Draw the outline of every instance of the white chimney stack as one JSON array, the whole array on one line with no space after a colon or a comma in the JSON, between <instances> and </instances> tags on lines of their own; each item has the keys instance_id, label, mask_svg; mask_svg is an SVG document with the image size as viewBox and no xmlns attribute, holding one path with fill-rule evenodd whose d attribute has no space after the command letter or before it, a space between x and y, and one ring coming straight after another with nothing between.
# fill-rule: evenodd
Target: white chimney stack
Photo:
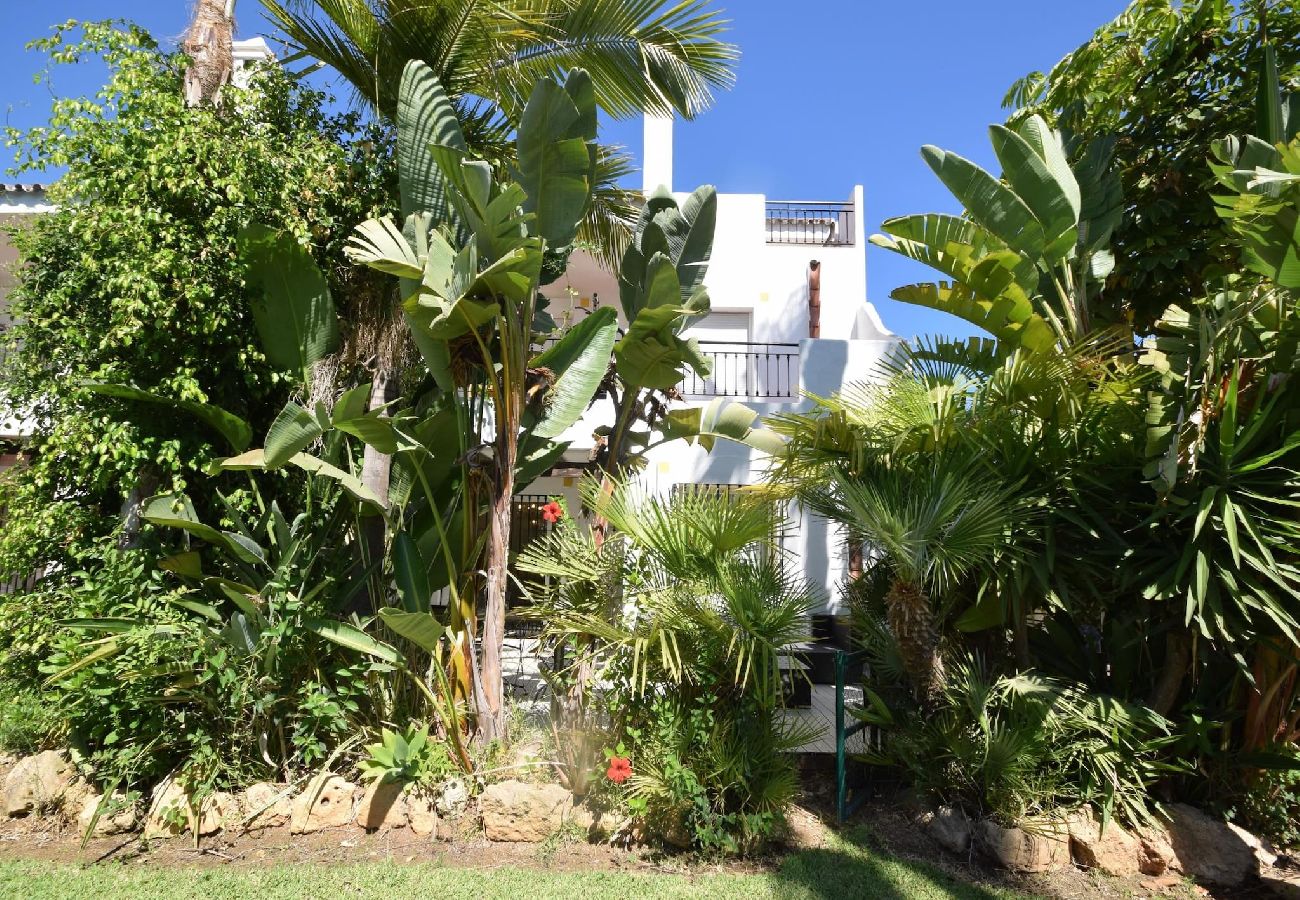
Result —
<instances>
[{"instance_id":1,"label":"white chimney stack","mask_svg":"<svg viewBox=\"0 0 1300 900\"><path fill-rule=\"evenodd\" d=\"M643 166L643 192L648 195L659 187L666 187L670 192L673 188L673 120L671 116L662 116L647 113L644 117Z\"/></svg>"}]
</instances>

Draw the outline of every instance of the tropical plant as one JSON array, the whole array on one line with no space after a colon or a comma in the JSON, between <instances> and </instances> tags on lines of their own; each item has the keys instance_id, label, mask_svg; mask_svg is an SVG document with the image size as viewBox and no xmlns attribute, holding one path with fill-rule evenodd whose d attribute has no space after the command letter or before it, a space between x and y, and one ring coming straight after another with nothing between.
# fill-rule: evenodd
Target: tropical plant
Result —
<instances>
[{"instance_id":1,"label":"tropical plant","mask_svg":"<svg viewBox=\"0 0 1300 900\"><path fill-rule=\"evenodd\" d=\"M565 665L549 676L557 696L569 696L572 678L586 679L581 701L605 713L580 720L589 727L596 724L628 748L631 773L625 785L630 807L665 839L714 850L747 851L769 836L797 785L787 752L810 736L785 724L779 715L784 695L780 662L788 644L801 640L815 599L808 586L792 578L769 546L774 539L772 506L762 497L710 491L684 492L671 499L644 496L629 482L607 483L591 477L582 488L583 499L607 525L603 540L571 520L534 542L520 557L519 567L537 577L533 615L543 622L543 644L564 651Z\"/></svg>"},{"instance_id":2,"label":"tropical plant","mask_svg":"<svg viewBox=\"0 0 1300 900\"><path fill-rule=\"evenodd\" d=\"M1042 353L1080 339L1092 330L1092 301L1115 263L1107 245L1123 211L1119 183L1110 171L1111 143L1097 140L1083 147L1068 147L1062 135L1033 115L1013 128L996 124L989 129L994 149L1003 170L1000 179L957 154L931 146L923 148L922 157L965 208L963 215L926 214L892 218L881 225L886 234L871 237L873 243L935 268L953 279L951 283L917 284L894 289L892 298L949 312L983 328L1005 343Z\"/></svg>"},{"instance_id":3,"label":"tropical plant","mask_svg":"<svg viewBox=\"0 0 1300 900\"><path fill-rule=\"evenodd\" d=\"M718 39L727 24L705 0L667 3L662 0L544 0L540 2L483 2L479 0L262 0L271 19L284 30L292 47L334 68L383 119L392 122L399 116L401 76L411 61L423 63L444 88L472 156L490 161L501 179L517 161L511 133L519 127L525 99L539 78L562 79L570 70L582 68L591 74L596 103L603 112L621 118L644 111L693 117L712 105L712 91L731 85L737 48ZM581 241L611 267L620 258L635 211L630 195L616 183L628 170L623 156L604 146L597 153L596 194L580 229Z\"/></svg>"},{"instance_id":4,"label":"tropical plant","mask_svg":"<svg viewBox=\"0 0 1300 900\"><path fill-rule=\"evenodd\" d=\"M1082 144L1096 140L1113 141L1114 159L1126 207L1112 237L1115 265L1095 313L1101 322L1131 321L1136 333L1145 334L1168 306L1181 305L1204 292L1206 281L1237 268L1237 246L1215 209L1212 173L1205 167L1214 145L1227 135L1253 133L1259 106L1260 84L1256 77L1271 43L1279 49L1281 84L1295 84L1300 76L1300 60L1289 42L1300 29L1300 9L1285 0L1175 2L1171 0L1134 0L1124 11L1045 73L1034 72L1015 83L1003 104L1014 109L1013 123L1037 113ZM1271 144L1282 138L1261 135Z\"/></svg>"},{"instance_id":5,"label":"tropical plant","mask_svg":"<svg viewBox=\"0 0 1300 900\"><path fill-rule=\"evenodd\" d=\"M485 609L479 728L486 740L505 729L500 653L504 631L511 501L517 483L526 484L552 464L568 446L556 441L584 412L604 374L616 331L613 309L596 312L565 333L557 343L535 354L543 255L547 248L570 245L591 197L595 158L596 111L592 81L581 69L570 72L564 86L545 78L535 87L522 114L517 139L518 165L511 182L498 183L489 164L469 157L449 99L428 67L416 60L404 72L399 123L399 166L405 206L412 210L401 230L388 218L361 225L349 251L356 262L399 277L403 313L434 384L468 413L465 453L481 458L473 464L485 475L462 501L471 534L478 530L480 507L486 512ZM452 626L466 623L474 632L473 591ZM430 220L440 211L429 198L446 191L445 220ZM469 236L458 251L453 246L457 228ZM428 555L423 568L428 571L436 556ZM404 144L423 148L403 154Z\"/></svg>"},{"instance_id":6,"label":"tropical plant","mask_svg":"<svg viewBox=\"0 0 1300 900\"><path fill-rule=\"evenodd\" d=\"M414 784L427 785L440 780L457 770L446 752L446 744L441 742L430 743L428 726L408 727L399 732L384 727L381 731L381 740L366 747L367 756L360 761L359 766L364 776L382 783Z\"/></svg>"},{"instance_id":7,"label":"tropical plant","mask_svg":"<svg viewBox=\"0 0 1300 900\"><path fill-rule=\"evenodd\" d=\"M979 658L957 660L938 702L924 708L896 702L891 706L874 690L863 718L882 729L882 748L865 756L873 764L903 767L919 790L934 800L964 809L970 816L989 817L1006 826L1037 822L1041 828L1069 810L1091 805L1105 824L1114 816L1136 826L1152 821L1147 790L1166 770L1157 759L1168 738L1169 724L1149 710L1090 693L1076 685L1029 673L997 675Z\"/></svg>"}]
</instances>

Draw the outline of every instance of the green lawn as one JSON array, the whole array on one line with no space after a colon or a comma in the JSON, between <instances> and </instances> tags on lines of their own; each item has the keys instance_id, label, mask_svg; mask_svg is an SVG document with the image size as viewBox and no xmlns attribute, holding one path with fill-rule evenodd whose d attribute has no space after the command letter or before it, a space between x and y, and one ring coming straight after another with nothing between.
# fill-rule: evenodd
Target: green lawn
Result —
<instances>
[{"instance_id":1,"label":"green lawn","mask_svg":"<svg viewBox=\"0 0 1300 900\"><path fill-rule=\"evenodd\" d=\"M969 900L1022 897L1012 892L959 883L930 868L886 857L845 840L828 849L805 851L789 857L778 873L757 875L638 875L612 872L566 873L514 868L472 869L426 864L377 863L256 868L183 869L106 863L86 868L30 861L0 862L0 897L51 900L135 900L139 898L247 900L330 900L463 897L532 900L563 898L629 900L640 897L673 898L696 897L747 900L769 897L813 900L961 898Z\"/></svg>"}]
</instances>

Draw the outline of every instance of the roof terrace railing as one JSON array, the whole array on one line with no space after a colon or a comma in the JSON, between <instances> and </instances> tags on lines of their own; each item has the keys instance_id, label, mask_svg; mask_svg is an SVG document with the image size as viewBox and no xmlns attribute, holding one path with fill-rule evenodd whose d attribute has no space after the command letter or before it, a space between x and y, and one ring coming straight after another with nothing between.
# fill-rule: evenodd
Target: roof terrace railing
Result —
<instances>
[{"instance_id":1,"label":"roof terrace railing","mask_svg":"<svg viewBox=\"0 0 1300 900\"><path fill-rule=\"evenodd\" d=\"M854 204L850 201L767 201L766 206L766 234L768 244L792 244L830 246L846 246L855 244L854 223Z\"/></svg>"}]
</instances>

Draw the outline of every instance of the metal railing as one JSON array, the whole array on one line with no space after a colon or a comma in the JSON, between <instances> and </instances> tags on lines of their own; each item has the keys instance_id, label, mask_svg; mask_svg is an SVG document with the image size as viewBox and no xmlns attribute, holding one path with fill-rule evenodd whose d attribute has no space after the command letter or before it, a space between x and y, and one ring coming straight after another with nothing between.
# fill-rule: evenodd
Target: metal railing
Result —
<instances>
[{"instance_id":1,"label":"metal railing","mask_svg":"<svg viewBox=\"0 0 1300 900\"><path fill-rule=\"evenodd\" d=\"M712 363L709 377L701 377L691 369L677 390L686 398L743 397L757 399L794 399L798 394L799 372L799 345L795 343L764 343L709 341L701 343L701 352Z\"/></svg>"},{"instance_id":2,"label":"metal railing","mask_svg":"<svg viewBox=\"0 0 1300 900\"><path fill-rule=\"evenodd\" d=\"M771 244L792 244L834 246L851 245L855 243L854 224L854 204L850 201L768 201L766 205L766 228L767 242Z\"/></svg>"}]
</instances>

